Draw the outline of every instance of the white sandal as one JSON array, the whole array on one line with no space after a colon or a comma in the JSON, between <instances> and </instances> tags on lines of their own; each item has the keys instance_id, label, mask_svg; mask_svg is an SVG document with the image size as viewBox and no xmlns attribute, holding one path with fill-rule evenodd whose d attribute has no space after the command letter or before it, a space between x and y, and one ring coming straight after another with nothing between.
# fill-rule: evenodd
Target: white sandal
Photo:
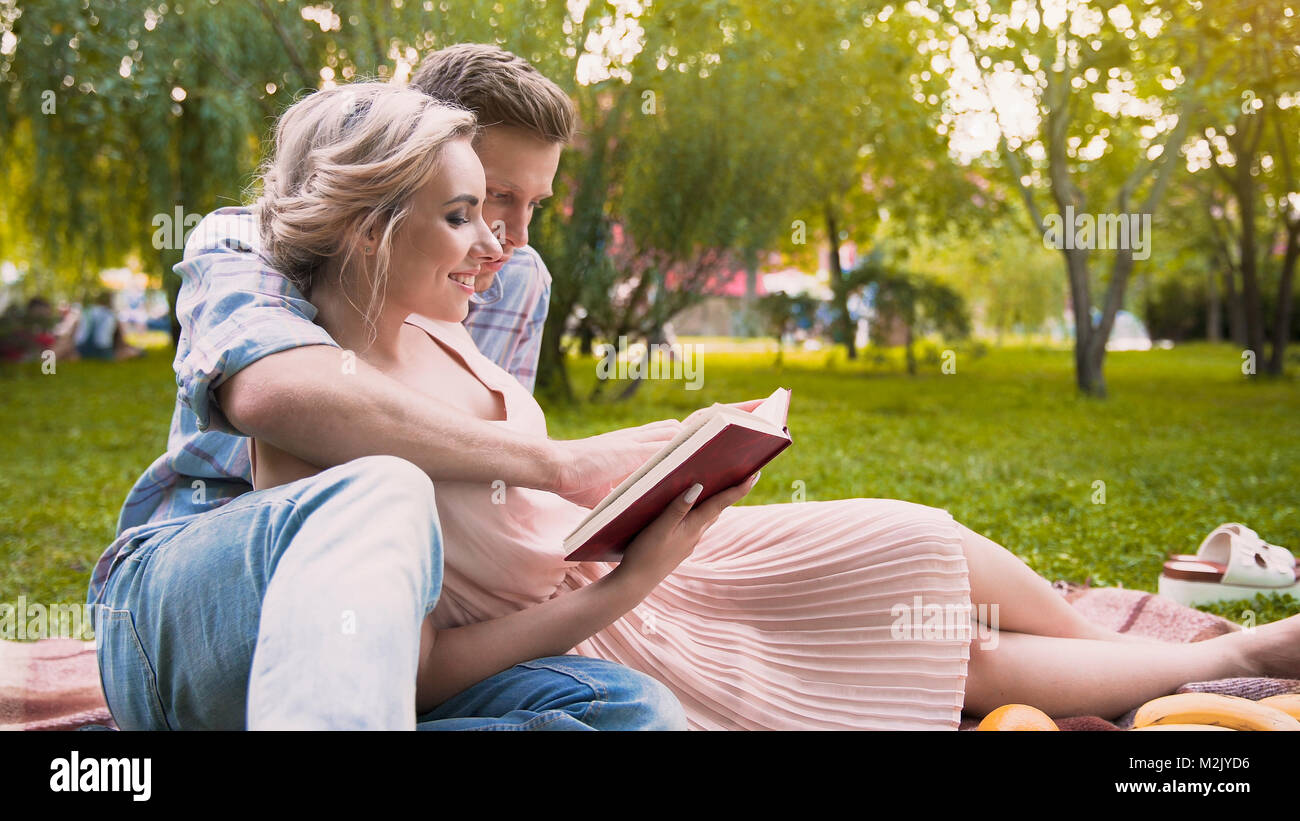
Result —
<instances>
[{"instance_id":1,"label":"white sandal","mask_svg":"<svg viewBox=\"0 0 1300 821\"><path fill-rule=\"evenodd\" d=\"M1275 553L1281 561L1292 566L1300 564L1300 560L1285 548L1264 542L1255 531L1239 523L1230 523L1221 525L1211 532L1201 544L1197 554L1171 554L1169 559L1175 561L1198 561L1207 544L1214 540L1228 538L1233 534L1266 548Z\"/></svg>"},{"instance_id":2,"label":"white sandal","mask_svg":"<svg viewBox=\"0 0 1300 821\"><path fill-rule=\"evenodd\" d=\"M1174 555L1166 562L1158 582L1158 593L1186 605L1193 605L1252 598L1258 593L1283 593L1300 596L1300 582L1295 557L1284 548L1266 543L1251 529L1239 524L1232 523L1219 526L1201 544L1196 556Z\"/></svg>"}]
</instances>

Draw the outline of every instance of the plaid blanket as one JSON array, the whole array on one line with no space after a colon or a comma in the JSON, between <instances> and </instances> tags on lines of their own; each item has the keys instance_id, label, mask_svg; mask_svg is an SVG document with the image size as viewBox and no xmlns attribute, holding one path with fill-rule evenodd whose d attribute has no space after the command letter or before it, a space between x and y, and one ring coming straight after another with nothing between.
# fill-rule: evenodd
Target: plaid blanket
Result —
<instances>
[{"instance_id":1,"label":"plaid blanket","mask_svg":"<svg viewBox=\"0 0 1300 821\"><path fill-rule=\"evenodd\" d=\"M0 641L0 730L65 730L114 727L100 687L94 644L74 639L52 639L27 643ZM1115 588L1096 588L1058 583L1055 588L1088 619L1107 628L1173 642L1200 641L1238 629L1232 622L1145 592ZM1281 693L1300 693L1300 679L1231 678L1185 684L1178 692L1212 692L1258 699ZM1093 715L1057 719L1062 730L1116 730L1131 727L1133 712L1114 722ZM960 729L974 729L979 721L965 718Z\"/></svg>"},{"instance_id":2,"label":"plaid blanket","mask_svg":"<svg viewBox=\"0 0 1300 821\"><path fill-rule=\"evenodd\" d=\"M94 642L71 638L26 642L0 641L0 730L72 730L97 726L114 727L100 684Z\"/></svg>"}]
</instances>

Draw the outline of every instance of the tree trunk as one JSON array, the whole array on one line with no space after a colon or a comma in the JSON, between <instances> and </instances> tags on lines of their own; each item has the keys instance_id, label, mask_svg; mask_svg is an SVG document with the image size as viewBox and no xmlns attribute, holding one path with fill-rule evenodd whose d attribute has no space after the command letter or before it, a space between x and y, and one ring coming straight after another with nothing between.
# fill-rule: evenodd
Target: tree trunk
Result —
<instances>
[{"instance_id":1,"label":"tree trunk","mask_svg":"<svg viewBox=\"0 0 1300 821\"><path fill-rule=\"evenodd\" d=\"M762 335L757 306L758 300L759 262L757 253L751 252L746 252L744 261L746 276L746 284L742 307L742 317L744 336Z\"/></svg>"},{"instance_id":2,"label":"tree trunk","mask_svg":"<svg viewBox=\"0 0 1300 821\"><path fill-rule=\"evenodd\" d=\"M913 329L911 324L907 323L904 327L904 341L906 365L909 375L915 376L917 371L917 365L913 348Z\"/></svg>"},{"instance_id":3,"label":"tree trunk","mask_svg":"<svg viewBox=\"0 0 1300 821\"><path fill-rule=\"evenodd\" d=\"M1278 301L1275 314L1272 355L1267 367L1268 372L1272 375L1279 376L1283 373L1285 365L1285 350L1289 339L1291 327L1291 310L1293 298L1294 276L1298 258L1300 258L1300 221L1295 224L1287 224L1287 241L1285 255L1278 290Z\"/></svg>"},{"instance_id":4,"label":"tree trunk","mask_svg":"<svg viewBox=\"0 0 1300 821\"><path fill-rule=\"evenodd\" d=\"M1245 323L1245 341L1247 349L1253 351L1257 359L1263 359L1265 342L1265 324L1260 297L1257 262L1257 237L1255 219L1254 183L1249 174L1250 164L1239 159L1239 166L1244 166L1244 180L1242 171L1237 174L1238 182L1234 190L1241 216L1240 247L1240 264L1242 276L1242 298Z\"/></svg>"},{"instance_id":5,"label":"tree trunk","mask_svg":"<svg viewBox=\"0 0 1300 821\"><path fill-rule=\"evenodd\" d=\"M646 337L646 349L638 372L640 376L632 380L617 397L615 401L620 402L632 399L640 389L643 383L648 377L650 364L656 344L667 344L667 338L662 325L657 325ZM669 367L675 359L671 348L669 348Z\"/></svg>"},{"instance_id":6,"label":"tree trunk","mask_svg":"<svg viewBox=\"0 0 1300 821\"><path fill-rule=\"evenodd\" d=\"M584 316L576 330L579 343L579 354L585 356L592 356L594 353L594 348L595 330L589 318Z\"/></svg>"},{"instance_id":7,"label":"tree trunk","mask_svg":"<svg viewBox=\"0 0 1300 821\"><path fill-rule=\"evenodd\" d=\"M1076 364L1079 369L1077 382L1081 391L1087 395L1097 398L1105 398L1107 394L1107 388L1104 375L1104 359L1106 350L1104 344L1097 348L1084 352L1082 357L1076 357Z\"/></svg>"},{"instance_id":8,"label":"tree trunk","mask_svg":"<svg viewBox=\"0 0 1300 821\"><path fill-rule=\"evenodd\" d=\"M170 331L173 348L178 347L181 332L181 328L176 310L181 284L181 277L174 272L174 265L180 262L184 253L164 248L159 255L161 266L163 270L163 283L170 309Z\"/></svg>"},{"instance_id":9,"label":"tree trunk","mask_svg":"<svg viewBox=\"0 0 1300 821\"><path fill-rule=\"evenodd\" d=\"M1229 263L1223 270L1223 277L1229 338L1238 347L1245 348L1246 344L1244 311L1236 285L1236 268Z\"/></svg>"},{"instance_id":10,"label":"tree trunk","mask_svg":"<svg viewBox=\"0 0 1300 821\"><path fill-rule=\"evenodd\" d=\"M1222 305L1216 279L1216 273L1212 267L1207 270L1206 284L1207 292L1206 333L1208 341L1212 343L1222 342Z\"/></svg>"},{"instance_id":11,"label":"tree trunk","mask_svg":"<svg viewBox=\"0 0 1300 821\"><path fill-rule=\"evenodd\" d=\"M1085 395L1104 397L1106 391L1101 369L1104 352L1104 342L1101 347L1103 356L1096 356L1092 351L1096 333L1091 318L1091 303L1087 251L1080 249L1063 249L1066 261L1071 301L1075 324L1075 363L1077 388Z\"/></svg>"},{"instance_id":12,"label":"tree trunk","mask_svg":"<svg viewBox=\"0 0 1300 821\"><path fill-rule=\"evenodd\" d=\"M558 304L553 300L545 323L539 355L539 360L535 394L565 403L572 403L575 398L567 372L565 352L563 348L563 336L566 320L573 307L572 301L566 304Z\"/></svg>"},{"instance_id":13,"label":"tree trunk","mask_svg":"<svg viewBox=\"0 0 1300 821\"><path fill-rule=\"evenodd\" d=\"M832 208L828 203L825 212L829 251L829 259L828 263L837 325L846 345L848 359L853 360L857 358L856 341L856 328L850 317L848 307L848 287L840 263L838 228Z\"/></svg>"}]
</instances>

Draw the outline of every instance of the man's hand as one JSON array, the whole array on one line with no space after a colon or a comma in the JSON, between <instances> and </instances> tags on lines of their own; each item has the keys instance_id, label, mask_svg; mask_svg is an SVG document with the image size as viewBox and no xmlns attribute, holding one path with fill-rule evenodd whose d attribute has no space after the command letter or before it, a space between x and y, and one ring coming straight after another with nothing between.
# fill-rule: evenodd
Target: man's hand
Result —
<instances>
[{"instance_id":1,"label":"man's hand","mask_svg":"<svg viewBox=\"0 0 1300 821\"><path fill-rule=\"evenodd\" d=\"M709 408L702 408L693 412L684 421L665 420L583 439L553 442L559 452L560 472L553 490L571 501L588 508L594 507L613 489L674 437L684 425L690 425ZM730 404L735 408L751 412L762 403L763 398Z\"/></svg>"},{"instance_id":2,"label":"man's hand","mask_svg":"<svg viewBox=\"0 0 1300 821\"><path fill-rule=\"evenodd\" d=\"M676 420L664 420L582 439L553 442L560 452L560 473L554 491L571 501L588 508L594 507L614 488L671 440L681 428L682 423Z\"/></svg>"},{"instance_id":3,"label":"man's hand","mask_svg":"<svg viewBox=\"0 0 1300 821\"><path fill-rule=\"evenodd\" d=\"M726 403L731 407L748 412L753 412L765 400L761 399L757 399L738 403ZM690 414L682 423L683 426L690 427L698 421L700 416L709 411L714 406L710 406L698 409Z\"/></svg>"}]
</instances>

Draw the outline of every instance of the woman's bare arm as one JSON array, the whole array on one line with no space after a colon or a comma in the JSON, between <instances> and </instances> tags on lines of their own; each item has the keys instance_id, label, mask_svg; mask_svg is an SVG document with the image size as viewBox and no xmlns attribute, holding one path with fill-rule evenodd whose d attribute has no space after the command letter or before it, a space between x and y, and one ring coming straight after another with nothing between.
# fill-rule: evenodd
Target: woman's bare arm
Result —
<instances>
[{"instance_id":1,"label":"woman's bare arm","mask_svg":"<svg viewBox=\"0 0 1300 821\"><path fill-rule=\"evenodd\" d=\"M747 482L714 495L695 509L687 494L677 499L628 547L622 562L606 576L581 588L501 618L462 627L435 631L426 620L421 636L420 663L417 678L417 712L424 713L476 683L521 662L566 653L631 610L690 554L706 529L717 519L723 509L749 492L757 478L757 474Z\"/></svg>"}]
</instances>

